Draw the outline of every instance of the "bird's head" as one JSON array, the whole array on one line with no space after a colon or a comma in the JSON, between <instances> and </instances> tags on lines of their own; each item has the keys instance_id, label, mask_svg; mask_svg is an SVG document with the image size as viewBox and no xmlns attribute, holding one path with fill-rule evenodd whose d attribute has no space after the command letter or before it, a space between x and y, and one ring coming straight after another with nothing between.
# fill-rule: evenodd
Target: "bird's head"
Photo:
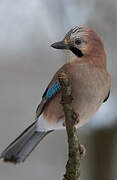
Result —
<instances>
[{"instance_id":1,"label":"bird's head","mask_svg":"<svg viewBox=\"0 0 117 180\"><path fill-rule=\"evenodd\" d=\"M104 51L104 46L100 38L94 30L86 26L77 26L69 31L65 36L63 40L55 43L51 45L54 48L59 49L63 49L68 51L75 55L75 57L80 58L84 57L97 56L99 57L100 55L105 54Z\"/></svg>"}]
</instances>

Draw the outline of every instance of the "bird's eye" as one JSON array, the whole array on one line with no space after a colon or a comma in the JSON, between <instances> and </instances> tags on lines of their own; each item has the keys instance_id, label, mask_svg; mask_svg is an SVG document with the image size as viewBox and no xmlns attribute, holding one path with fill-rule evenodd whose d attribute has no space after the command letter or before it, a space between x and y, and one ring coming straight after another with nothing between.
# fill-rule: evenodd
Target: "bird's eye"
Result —
<instances>
[{"instance_id":1,"label":"bird's eye","mask_svg":"<svg viewBox=\"0 0 117 180\"><path fill-rule=\"evenodd\" d=\"M75 42L78 46L79 45L81 44L81 39L76 39Z\"/></svg>"}]
</instances>

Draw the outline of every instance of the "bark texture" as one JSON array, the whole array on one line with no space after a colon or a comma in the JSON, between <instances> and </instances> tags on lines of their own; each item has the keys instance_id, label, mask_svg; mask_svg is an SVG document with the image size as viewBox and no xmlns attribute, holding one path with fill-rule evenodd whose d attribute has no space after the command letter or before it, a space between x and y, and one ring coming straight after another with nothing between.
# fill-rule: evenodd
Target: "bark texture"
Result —
<instances>
[{"instance_id":1,"label":"bark texture","mask_svg":"<svg viewBox=\"0 0 117 180\"><path fill-rule=\"evenodd\" d=\"M66 166L66 170L65 174L63 178L63 180L78 180L80 175L80 169L79 171L80 166L81 154L81 147L79 142L78 133L77 128L76 130L75 123L77 122L74 110L73 111L72 101L73 99L71 95L72 93L71 85L70 80L67 75L63 72L58 75L58 76L61 86L62 93L61 102L63 106L63 108L65 115L65 124L68 137L68 160Z\"/></svg>"}]
</instances>

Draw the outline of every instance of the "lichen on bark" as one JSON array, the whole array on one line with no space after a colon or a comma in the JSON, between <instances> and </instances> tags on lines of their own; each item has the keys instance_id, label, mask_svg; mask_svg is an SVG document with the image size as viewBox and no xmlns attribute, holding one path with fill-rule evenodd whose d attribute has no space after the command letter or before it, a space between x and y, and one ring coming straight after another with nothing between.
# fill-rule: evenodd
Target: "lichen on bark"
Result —
<instances>
[{"instance_id":1,"label":"lichen on bark","mask_svg":"<svg viewBox=\"0 0 117 180\"><path fill-rule=\"evenodd\" d=\"M80 172L79 167L80 169L81 151L81 147L79 141L78 132L75 126L75 121L74 112L75 114L73 107L72 101L73 99L71 95L72 93L72 89L70 80L68 76L65 72L62 72L58 74L58 78L61 86L62 97L61 98L61 104L62 104L65 116L65 123L68 139L68 160L66 166L66 170L65 174L63 178L63 180L78 180L79 176L80 176Z\"/></svg>"}]
</instances>

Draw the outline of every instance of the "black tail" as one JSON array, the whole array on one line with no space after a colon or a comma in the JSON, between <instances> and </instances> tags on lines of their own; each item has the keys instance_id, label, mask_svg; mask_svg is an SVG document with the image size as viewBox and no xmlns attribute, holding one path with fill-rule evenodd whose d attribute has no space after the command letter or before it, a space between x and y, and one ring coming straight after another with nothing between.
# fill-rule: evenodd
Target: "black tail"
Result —
<instances>
[{"instance_id":1,"label":"black tail","mask_svg":"<svg viewBox=\"0 0 117 180\"><path fill-rule=\"evenodd\" d=\"M36 122L35 122L32 124L16 139L3 151L0 157L0 159L1 159L6 162L17 163L24 161L36 146L49 132L51 132L52 131L44 132L37 132L36 129Z\"/></svg>"}]
</instances>

